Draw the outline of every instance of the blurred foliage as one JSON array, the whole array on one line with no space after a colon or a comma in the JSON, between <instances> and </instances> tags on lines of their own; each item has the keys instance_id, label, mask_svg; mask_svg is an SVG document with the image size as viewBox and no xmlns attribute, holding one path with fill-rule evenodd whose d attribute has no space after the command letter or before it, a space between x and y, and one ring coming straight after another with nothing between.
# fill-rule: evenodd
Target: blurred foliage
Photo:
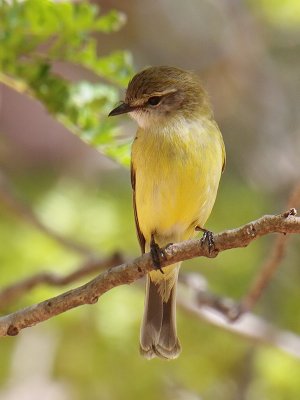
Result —
<instances>
[{"instance_id":1,"label":"blurred foliage","mask_svg":"<svg viewBox=\"0 0 300 400\"><path fill-rule=\"evenodd\" d=\"M273 348L267 348L219 329L178 310L178 329L183 348L182 357L171 362L160 360L147 361L140 357L138 350L138 338L144 298L143 288L137 283L108 291L94 307L84 307L65 313L38 326L24 331L18 337L0 339L0 399L41 398L60 400L145 399L200 400L299 400L299 361ZM122 51L98 55L98 48L108 35L121 28L125 21L124 14L113 11L101 16L98 8L87 1L76 2L35 0L19 1L0 1L0 81L19 92L38 99L55 118L86 142L120 163L128 164L128 144L120 138L114 121L105 117L118 100L118 88L124 88L132 72L130 54ZM70 177L66 171L58 171L51 162L45 169L8 170L17 189L43 222L57 232L86 244L103 256L119 249L127 257L134 257L139 253L132 212L129 170L105 169L85 180L82 175ZM1 287L44 270L66 275L82 262L81 256L68 251L52 239L38 231L0 203L0 243ZM288 191L284 188L281 199L248 183L242 173L243 158L250 153L251 165L258 164L248 147L256 140L250 122L260 121L255 112L253 118L241 117L252 134L248 140L243 129L228 129L225 140L229 153L240 140L237 156L241 156L235 166L233 157L228 157L228 167L223 176L216 204L207 225L213 232L238 226L267 213L275 213L284 207ZM200 272L206 279L212 292L237 299L242 297L270 249L273 237L266 237L255 242L246 249L236 249L222 253L215 259L196 259L183 264L181 272ZM256 309L258 314L282 328L300 334L299 306L299 239L294 238L295 247L290 246L287 257ZM247 0L257 15L273 26L291 30L299 23L299 0ZM178 39L184 36L180 30L172 43L164 42L163 32L151 21L146 32L146 43L139 39L149 58L151 53L149 34L158 33L162 42L161 51L167 54L167 47L186 57L188 50ZM30 292L20 300L1 312L6 313L55 295L66 289L41 286ZM60 62L75 64L96 75L97 83L85 80L69 81L57 73ZM200 35L195 38L197 46L192 48L192 37L189 42L190 49L204 59L210 59L199 41ZM206 21L191 8L192 12L204 33L209 28ZM276 159L281 170L282 166L266 145L259 142L265 158ZM184 13L182 21L164 20L168 30L187 20ZM226 30L237 18L224 18ZM252 87L253 79L250 68L244 71ZM135 8L146 2L121 2ZM214 3L231 9L231 1ZM211 41L206 41L209 51L217 51ZM227 92L221 108L225 108L231 93ZM230 64L230 72L237 76L240 71ZM139 20L141 32L134 32L134 41L145 27ZM242 103L240 94L234 98L236 103ZM239 113L235 108L233 115L237 122ZM9 157L16 163L14 149ZM248 61L242 51L237 56ZM217 95L222 99L222 92L218 86ZM190 8L180 3L184 12ZM242 39L243 48L250 45ZM267 141L277 144L277 138ZM172 18L169 7L166 14ZM226 122L221 129L226 132Z\"/></svg>"},{"instance_id":2,"label":"blurred foliage","mask_svg":"<svg viewBox=\"0 0 300 400\"><path fill-rule=\"evenodd\" d=\"M284 28L290 30L299 27L300 21L300 4L299 0L249 0L249 3L253 5L269 22L275 26L280 26Z\"/></svg>"},{"instance_id":3,"label":"blurred foliage","mask_svg":"<svg viewBox=\"0 0 300 400\"><path fill-rule=\"evenodd\" d=\"M118 132L113 121L106 118L108 113L118 100L118 93L117 86L125 87L132 73L131 58L127 51L116 51L110 54L99 57L97 53L97 43L92 34L96 32L106 34L119 30L126 20L124 14L115 11L99 16L99 8L86 1L75 3L71 3L67 1L57 2L45 0L27 0L23 2L0 0L0 80L19 92L29 94L42 102L50 113L67 127L71 131L91 145L97 147L100 151L123 164L129 164L129 145L118 137ZM98 75L104 82L94 83L84 81L76 82L71 82L55 73L55 62L71 62L85 68Z\"/></svg>"}]
</instances>

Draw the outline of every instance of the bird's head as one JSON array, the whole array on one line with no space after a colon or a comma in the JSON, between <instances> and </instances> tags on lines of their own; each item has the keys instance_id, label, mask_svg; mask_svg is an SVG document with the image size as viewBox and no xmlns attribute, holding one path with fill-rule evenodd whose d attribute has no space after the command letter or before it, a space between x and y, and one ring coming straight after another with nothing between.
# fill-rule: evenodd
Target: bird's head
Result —
<instances>
[{"instance_id":1,"label":"bird's head","mask_svg":"<svg viewBox=\"0 0 300 400\"><path fill-rule=\"evenodd\" d=\"M206 93L202 87L198 77L193 73L174 67L161 66L147 68L135 75L128 85L124 102L110 112L109 116L120 115L118 114L128 113L134 118L141 127L147 127L152 124L164 124L175 121L177 118L191 120L210 115L211 114L209 102Z\"/></svg>"}]
</instances>

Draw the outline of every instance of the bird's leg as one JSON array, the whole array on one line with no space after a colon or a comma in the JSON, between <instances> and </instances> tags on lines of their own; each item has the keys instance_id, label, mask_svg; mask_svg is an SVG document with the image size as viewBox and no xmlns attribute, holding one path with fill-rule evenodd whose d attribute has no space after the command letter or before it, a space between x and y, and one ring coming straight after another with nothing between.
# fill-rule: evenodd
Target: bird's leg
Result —
<instances>
[{"instance_id":1,"label":"bird's leg","mask_svg":"<svg viewBox=\"0 0 300 400\"><path fill-rule=\"evenodd\" d=\"M197 231L202 231L203 233L202 239L201 240L201 244L203 244L207 243L209 253L210 255L213 251L215 246L213 233L210 231L203 228L199 226L196 226L195 229Z\"/></svg>"},{"instance_id":2,"label":"bird's leg","mask_svg":"<svg viewBox=\"0 0 300 400\"><path fill-rule=\"evenodd\" d=\"M154 236L154 234L152 234L151 237L150 248L150 252L152 257L153 263L156 269L157 269L163 274L161 258L164 258L164 254L163 251L155 241Z\"/></svg>"}]
</instances>

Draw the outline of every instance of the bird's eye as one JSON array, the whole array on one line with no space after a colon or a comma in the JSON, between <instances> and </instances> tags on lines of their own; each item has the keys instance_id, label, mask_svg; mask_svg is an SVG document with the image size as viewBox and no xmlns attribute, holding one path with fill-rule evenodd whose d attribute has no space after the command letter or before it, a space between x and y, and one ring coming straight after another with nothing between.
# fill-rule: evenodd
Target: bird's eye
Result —
<instances>
[{"instance_id":1,"label":"bird's eye","mask_svg":"<svg viewBox=\"0 0 300 400\"><path fill-rule=\"evenodd\" d=\"M149 105L154 106L158 105L161 100L161 97L159 96L152 96L154 97L150 97L147 102Z\"/></svg>"}]
</instances>

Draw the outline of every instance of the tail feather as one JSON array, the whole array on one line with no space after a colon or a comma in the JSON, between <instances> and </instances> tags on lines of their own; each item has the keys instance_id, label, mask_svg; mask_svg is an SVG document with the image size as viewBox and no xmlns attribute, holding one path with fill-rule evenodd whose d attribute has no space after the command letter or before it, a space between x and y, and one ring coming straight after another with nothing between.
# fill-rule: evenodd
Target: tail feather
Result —
<instances>
[{"instance_id":1,"label":"tail feather","mask_svg":"<svg viewBox=\"0 0 300 400\"><path fill-rule=\"evenodd\" d=\"M148 275L147 279L145 309L141 330L140 343L140 351L143 356L149 359L156 357L171 359L175 358L179 355L181 348L177 335L176 322L176 279L174 279L174 284L170 292L169 298L165 300L162 298L160 286L153 282ZM177 274L177 269L173 272Z\"/></svg>"}]
</instances>

